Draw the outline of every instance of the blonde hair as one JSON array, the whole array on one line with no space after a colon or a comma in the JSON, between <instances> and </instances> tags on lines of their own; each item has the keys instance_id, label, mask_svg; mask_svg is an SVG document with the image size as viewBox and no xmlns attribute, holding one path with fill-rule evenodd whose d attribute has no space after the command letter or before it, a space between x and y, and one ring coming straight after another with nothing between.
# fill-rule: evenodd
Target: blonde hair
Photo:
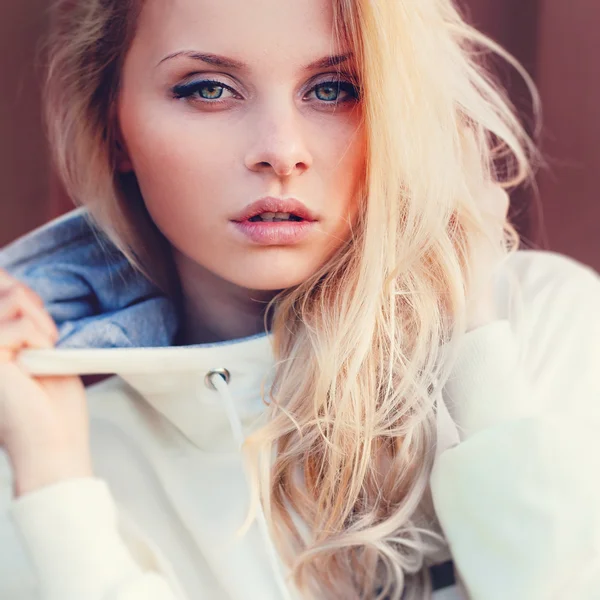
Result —
<instances>
[{"instance_id":1,"label":"blonde hair","mask_svg":"<svg viewBox=\"0 0 600 600\"><path fill-rule=\"evenodd\" d=\"M245 447L254 476L254 501L261 499L276 542L300 589L314 598L361 598L420 599L432 596L427 563L445 543L427 490L436 443L436 397L451 372L457 343L466 328L474 239L487 231L475 180L496 182L507 189L533 179L537 149L515 115L515 110L485 62L488 54L500 55L522 74L534 99L534 114L540 115L538 94L529 76L512 56L468 24L450 0L391 1L387 0L333 0L336 39L350 45L355 55L368 148L360 211L350 240L308 280L277 295L269 306L277 365L269 396L266 424L247 439ZM136 266L166 289L169 269L161 258L161 240L133 186L115 174L115 105L122 61L133 36L140 4L131 0L59 0L55 7L46 90L46 115L55 163L73 200L87 205L92 216ZM515 252L520 242L516 230L506 221L503 253ZM473 139L477 159L469 158L467 138Z\"/></svg>"}]
</instances>

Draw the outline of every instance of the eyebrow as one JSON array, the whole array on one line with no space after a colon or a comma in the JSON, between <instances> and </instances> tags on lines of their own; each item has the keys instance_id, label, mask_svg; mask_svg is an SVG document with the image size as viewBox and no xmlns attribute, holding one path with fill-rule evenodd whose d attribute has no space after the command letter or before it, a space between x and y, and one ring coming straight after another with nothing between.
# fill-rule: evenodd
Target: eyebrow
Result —
<instances>
[{"instance_id":1,"label":"eyebrow","mask_svg":"<svg viewBox=\"0 0 600 600\"><path fill-rule=\"evenodd\" d=\"M210 53L204 53L188 50L171 53L164 58L156 65L158 66L164 62L171 59L182 56L207 63L208 64L224 68L236 69L241 71L245 71L249 70L248 65L240 61L223 56ZM303 70L307 71L332 67L340 64L350 59L354 55L351 53L327 56L312 62L305 66Z\"/></svg>"}]
</instances>

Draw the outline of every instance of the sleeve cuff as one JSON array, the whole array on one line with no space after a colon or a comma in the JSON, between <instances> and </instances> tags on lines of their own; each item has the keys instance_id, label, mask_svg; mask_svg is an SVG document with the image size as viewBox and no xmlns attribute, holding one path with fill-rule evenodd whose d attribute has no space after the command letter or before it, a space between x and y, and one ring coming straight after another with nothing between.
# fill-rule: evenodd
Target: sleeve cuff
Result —
<instances>
[{"instance_id":1,"label":"sleeve cuff","mask_svg":"<svg viewBox=\"0 0 600 600\"><path fill-rule=\"evenodd\" d=\"M117 508L107 484L104 480L91 477L63 481L36 490L13 500L9 512L19 531L38 575L40 586L47 598L101 598L117 586L120 581L140 572L139 566L134 561L118 531L117 522Z\"/></svg>"}]
</instances>

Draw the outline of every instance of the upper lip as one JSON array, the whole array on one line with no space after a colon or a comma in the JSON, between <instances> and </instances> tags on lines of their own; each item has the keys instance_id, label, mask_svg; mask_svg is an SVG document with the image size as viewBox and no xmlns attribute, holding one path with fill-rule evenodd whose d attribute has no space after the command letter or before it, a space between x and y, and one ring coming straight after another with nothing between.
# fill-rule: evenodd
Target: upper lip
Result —
<instances>
[{"instance_id":1,"label":"upper lip","mask_svg":"<svg viewBox=\"0 0 600 600\"><path fill-rule=\"evenodd\" d=\"M272 197L264 197L249 204L231 220L238 222L247 220L253 217L266 212L278 213L289 213L302 218L308 221L316 221L317 217L301 202L294 198L290 198L284 199Z\"/></svg>"}]
</instances>

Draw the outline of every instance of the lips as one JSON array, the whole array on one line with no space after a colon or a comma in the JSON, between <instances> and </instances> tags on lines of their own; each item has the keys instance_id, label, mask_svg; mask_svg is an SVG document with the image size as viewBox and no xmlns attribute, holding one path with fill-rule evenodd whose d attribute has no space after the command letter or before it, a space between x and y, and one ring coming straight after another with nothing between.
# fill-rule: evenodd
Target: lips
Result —
<instances>
[{"instance_id":1,"label":"lips","mask_svg":"<svg viewBox=\"0 0 600 600\"><path fill-rule=\"evenodd\" d=\"M283 199L272 197L264 197L248 205L232 219L235 222L240 222L247 221L264 213L288 213L295 218L296 222L299 219L311 222L318 220L316 215L311 211L301 202L294 198Z\"/></svg>"}]
</instances>

